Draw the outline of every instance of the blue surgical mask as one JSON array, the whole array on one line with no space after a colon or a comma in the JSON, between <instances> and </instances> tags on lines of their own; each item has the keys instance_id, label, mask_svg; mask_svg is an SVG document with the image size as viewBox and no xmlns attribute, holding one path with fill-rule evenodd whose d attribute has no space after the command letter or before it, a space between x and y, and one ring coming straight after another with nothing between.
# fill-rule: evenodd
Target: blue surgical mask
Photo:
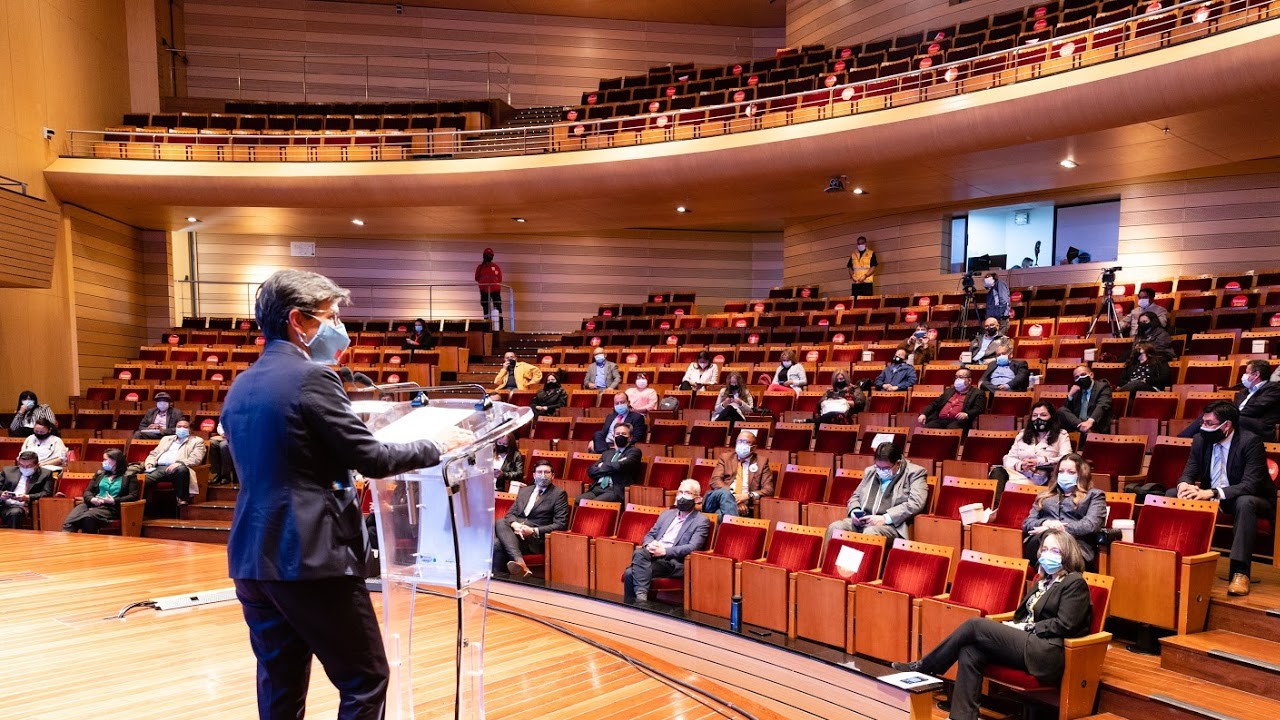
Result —
<instances>
[{"instance_id":1,"label":"blue surgical mask","mask_svg":"<svg viewBox=\"0 0 1280 720\"><path fill-rule=\"evenodd\" d=\"M416 332L422 332L424 328L425 327L421 324L415 324L414 328Z\"/></svg>"},{"instance_id":2,"label":"blue surgical mask","mask_svg":"<svg viewBox=\"0 0 1280 720\"><path fill-rule=\"evenodd\" d=\"M956 391L959 392L964 392L968 386L968 381L964 379L956 379L953 384Z\"/></svg>"},{"instance_id":3,"label":"blue surgical mask","mask_svg":"<svg viewBox=\"0 0 1280 720\"><path fill-rule=\"evenodd\" d=\"M1057 476L1057 483L1059 488L1065 493L1070 493L1077 487L1078 477L1075 473L1060 473Z\"/></svg>"},{"instance_id":4,"label":"blue surgical mask","mask_svg":"<svg viewBox=\"0 0 1280 720\"><path fill-rule=\"evenodd\" d=\"M735 443L735 454L740 459L744 459L751 455L751 447L750 443L740 442Z\"/></svg>"},{"instance_id":5,"label":"blue surgical mask","mask_svg":"<svg viewBox=\"0 0 1280 720\"><path fill-rule=\"evenodd\" d=\"M1242 377L1241 382L1242 386L1247 390L1252 390L1256 383L1249 378L1251 377L1247 374Z\"/></svg>"},{"instance_id":6,"label":"blue surgical mask","mask_svg":"<svg viewBox=\"0 0 1280 720\"><path fill-rule=\"evenodd\" d=\"M102 463L102 469L106 472L111 473L114 469L114 463L109 460L104 460Z\"/></svg>"},{"instance_id":7,"label":"blue surgical mask","mask_svg":"<svg viewBox=\"0 0 1280 720\"><path fill-rule=\"evenodd\" d=\"M336 363L338 356L350 346L350 339L344 325L340 323L336 326L326 320L322 320L318 330L311 340L305 343L313 362L328 365Z\"/></svg>"},{"instance_id":8,"label":"blue surgical mask","mask_svg":"<svg viewBox=\"0 0 1280 720\"><path fill-rule=\"evenodd\" d=\"M619 415L625 415L628 409L628 405L620 403L614 405L615 412Z\"/></svg>"},{"instance_id":9,"label":"blue surgical mask","mask_svg":"<svg viewBox=\"0 0 1280 720\"><path fill-rule=\"evenodd\" d=\"M596 365L603 365L605 361L605 355L595 355L594 358Z\"/></svg>"},{"instance_id":10,"label":"blue surgical mask","mask_svg":"<svg viewBox=\"0 0 1280 720\"><path fill-rule=\"evenodd\" d=\"M24 409L30 409L35 406L35 402L31 399L27 399L21 402Z\"/></svg>"},{"instance_id":11,"label":"blue surgical mask","mask_svg":"<svg viewBox=\"0 0 1280 720\"><path fill-rule=\"evenodd\" d=\"M927 334L925 330L918 330L914 332L914 337L921 339L925 338Z\"/></svg>"},{"instance_id":12,"label":"blue surgical mask","mask_svg":"<svg viewBox=\"0 0 1280 720\"><path fill-rule=\"evenodd\" d=\"M1055 575L1062 570L1062 560L1060 554L1046 552L1039 555L1039 564L1041 569L1045 575Z\"/></svg>"},{"instance_id":13,"label":"blue surgical mask","mask_svg":"<svg viewBox=\"0 0 1280 720\"><path fill-rule=\"evenodd\" d=\"M996 360L998 366L1008 366L1010 363L1010 359L1006 356L998 356Z\"/></svg>"},{"instance_id":14,"label":"blue surgical mask","mask_svg":"<svg viewBox=\"0 0 1280 720\"><path fill-rule=\"evenodd\" d=\"M894 472L892 468L881 468L877 467L876 472L879 480L883 483L892 479Z\"/></svg>"},{"instance_id":15,"label":"blue surgical mask","mask_svg":"<svg viewBox=\"0 0 1280 720\"><path fill-rule=\"evenodd\" d=\"M175 436L180 440L184 440L188 438L190 434L189 428L181 427L175 428Z\"/></svg>"}]
</instances>

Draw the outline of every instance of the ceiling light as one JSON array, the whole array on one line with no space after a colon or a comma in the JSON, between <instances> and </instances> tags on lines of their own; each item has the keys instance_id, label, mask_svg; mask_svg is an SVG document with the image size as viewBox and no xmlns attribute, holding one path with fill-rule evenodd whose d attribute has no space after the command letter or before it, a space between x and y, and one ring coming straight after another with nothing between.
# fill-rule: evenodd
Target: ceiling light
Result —
<instances>
[{"instance_id":1,"label":"ceiling light","mask_svg":"<svg viewBox=\"0 0 1280 720\"><path fill-rule=\"evenodd\" d=\"M188 216L185 221L189 224L193 224L197 222L198 222L198 218L197 218L193 216Z\"/></svg>"},{"instance_id":2,"label":"ceiling light","mask_svg":"<svg viewBox=\"0 0 1280 720\"><path fill-rule=\"evenodd\" d=\"M351 221L352 224L358 226L364 226L365 222L361 219L357 218L353 218Z\"/></svg>"},{"instance_id":3,"label":"ceiling light","mask_svg":"<svg viewBox=\"0 0 1280 720\"><path fill-rule=\"evenodd\" d=\"M1075 161L1070 158L1066 158L1059 163L1063 168L1070 169L1076 168L1078 165Z\"/></svg>"},{"instance_id":4,"label":"ceiling light","mask_svg":"<svg viewBox=\"0 0 1280 720\"><path fill-rule=\"evenodd\" d=\"M676 207L676 213L686 213L690 212L689 208L684 205L680 205Z\"/></svg>"},{"instance_id":5,"label":"ceiling light","mask_svg":"<svg viewBox=\"0 0 1280 720\"><path fill-rule=\"evenodd\" d=\"M525 223L526 219L523 217L514 217L511 219L515 222L520 223Z\"/></svg>"},{"instance_id":6,"label":"ceiling light","mask_svg":"<svg viewBox=\"0 0 1280 720\"><path fill-rule=\"evenodd\" d=\"M847 176L840 175L842 176L834 176L829 179L827 187L822 191L825 193L839 193L844 192L846 188L845 183Z\"/></svg>"},{"instance_id":7,"label":"ceiling light","mask_svg":"<svg viewBox=\"0 0 1280 720\"><path fill-rule=\"evenodd\" d=\"M865 194L865 191L860 187L855 187L852 191L853 194L857 195L861 195Z\"/></svg>"}]
</instances>

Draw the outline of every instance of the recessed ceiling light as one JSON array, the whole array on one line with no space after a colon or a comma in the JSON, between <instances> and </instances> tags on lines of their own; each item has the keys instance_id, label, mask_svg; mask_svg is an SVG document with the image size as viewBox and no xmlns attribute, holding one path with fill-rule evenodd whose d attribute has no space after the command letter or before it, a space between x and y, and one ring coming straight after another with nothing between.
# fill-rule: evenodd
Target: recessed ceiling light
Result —
<instances>
[{"instance_id":1,"label":"recessed ceiling light","mask_svg":"<svg viewBox=\"0 0 1280 720\"><path fill-rule=\"evenodd\" d=\"M357 218L353 218L351 221L352 224L358 226L364 226L365 222L361 219Z\"/></svg>"},{"instance_id":2,"label":"recessed ceiling light","mask_svg":"<svg viewBox=\"0 0 1280 720\"><path fill-rule=\"evenodd\" d=\"M853 194L857 195L861 195L865 194L865 191L860 187L855 187L852 191Z\"/></svg>"},{"instance_id":3,"label":"recessed ceiling light","mask_svg":"<svg viewBox=\"0 0 1280 720\"><path fill-rule=\"evenodd\" d=\"M676 206L676 213L686 213L690 212L687 206L683 205Z\"/></svg>"},{"instance_id":4,"label":"recessed ceiling light","mask_svg":"<svg viewBox=\"0 0 1280 720\"><path fill-rule=\"evenodd\" d=\"M525 223L526 219L523 217L514 217L511 219L515 222L520 223Z\"/></svg>"},{"instance_id":5,"label":"recessed ceiling light","mask_svg":"<svg viewBox=\"0 0 1280 720\"><path fill-rule=\"evenodd\" d=\"M193 216L190 216L186 217L186 222L190 224L198 222L198 218L197 218Z\"/></svg>"},{"instance_id":6,"label":"recessed ceiling light","mask_svg":"<svg viewBox=\"0 0 1280 720\"><path fill-rule=\"evenodd\" d=\"M1070 158L1066 158L1059 163L1063 168L1070 169L1076 168L1078 165L1075 161Z\"/></svg>"}]
</instances>

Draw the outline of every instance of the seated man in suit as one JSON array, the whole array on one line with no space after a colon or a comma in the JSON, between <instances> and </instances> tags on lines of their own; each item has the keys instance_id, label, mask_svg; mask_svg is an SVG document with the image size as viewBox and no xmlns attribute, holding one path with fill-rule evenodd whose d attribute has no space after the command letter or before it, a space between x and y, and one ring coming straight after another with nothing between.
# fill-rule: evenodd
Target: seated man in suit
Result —
<instances>
[{"instance_id":1,"label":"seated man in suit","mask_svg":"<svg viewBox=\"0 0 1280 720\"><path fill-rule=\"evenodd\" d=\"M642 453L632 442L633 427L628 423L623 422L614 426L613 448L602 451L600 460L588 468L587 474L595 482L574 501L594 500L625 503L625 488L636 481L642 467Z\"/></svg>"},{"instance_id":2,"label":"seated man in suit","mask_svg":"<svg viewBox=\"0 0 1280 720\"><path fill-rule=\"evenodd\" d=\"M974 337L970 342L971 363L989 362L995 355L994 345L997 341L1010 339L1000 332L1000 323L995 317L984 319L982 332Z\"/></svg>"},{"instance_id":3,"label":"seated man in suit","mask_svg":"<svg viewBox=\"0 0 1280 720\"><path fill-rule=\"evenodd\" d=\"M153 488L158 482L172 482L179 507L188 504L192 492L190 488L192 479L189 468L200 465L204 462L207 450L204 440L197 436L191 436L189 420L184 419L177 422L174 434L164 436L143 462L146 475L145 494L150 495Z\"/></svg>"},{"instance_id":4,"label":"seated man in suit","mask_svg":"<svg viewBox=\"0 0 1280 720\"><path fill-rule=\"evenodd\" d=\"M1057 413L1061 424L1068 432L1077 431L1084 435L1090 432L1107 433L1110 429L1112 402L1112 387L1105 378L1096 378L1088 365L1082 364L1073 369L1073 381L1068 390L1066 401Z\"/></svg>"},{"instance_id":5,"label":"seated man in suit","mask_svg":"<svg viewBox=\"0 0 1280 720\"><path fill-rule=\"evenodd\" d=\"M524 555L543 552L545 537L550 532L566 530L568 526L569 506L567 492L553 484L554 468L546 460L537 462L533 470L533 484L522 487L505 516L496 522L493 550L493 568L505 566L512 577L522 578L532 575L524 560Z\"/></svg>"},{"instance_id":6,"label":"seated man in suit","mask_svg":"<svg viewBox=\"0 0 1280 720\"><path fill-rule=\"evenodd\" d=\"M1241 383L1242 388L1236 395L1233 402L1239 410L1239 428L1261 437L1265 443L1274 441L1277 422L1280 421L1280 384L1271 378L1271 369L1268 361L1257 359L1248 362ZM1200 429L1201 421L1196 420L1181 432L1178 436L1194 438Z\"/></svg>"},{"instance_id":7,"label":"seated man in suit","mask_svg":"<svg viewBox=\"0 0 1280 720\"><path fill-rule=\"evenodd\" d=\"M634 552L631 566L624 573L624 599L633 599L637 602L647 602L650 585L654 577L682 577L685 558L693 551L705 549L710 531L710 521L696 509L696 501L701 489L697 480L687 479L680 483L675 499L675 508L666 510L660 514L654 526Z\"/></svg>"},{"instance_id":8,"label":"seated man in suit","mask_svg":"<svg viewBox=\"0 0 1280 720\"><path fill-rule=\"evenodd\" d=\"M11 529L18 529L36 502L41 498L51 494L53 487L53 476L52 472L39 466L39 456L33 451L19 452L16 461L16 465L4 468L0 477L0 513L2 513L3 525Z\"/></svg>"},{"instance_id":9,"label":"seated man in suit","mask_svg":"<svg viewBox=\"0 0 1280 720\"><path fill-rule=\"evenodd\" d=\"M917 374L914 367L907 362L907 350L900 348L895 351L894 356L876 378L873 385L876 390L893 391L907 390L917 383Z\"/></svg>"},{"instance_id":10,"label":"seated man in suit","mask_svg":"<svg viewBox=\"0 0 1280 720\"><path fill-rule=\"evenodd\" d=\"M628 424L632 427L631 439L637 443L645 442L647 432L644 415L631 410L629 397L623 392L614 393L613 399L615 414L606 417L603 427L593 434L592 451L598 453L603 453L614 447L614 436L617 427L622 424Z\"/></svg>"},{"instance_id":11,"label":"seated man in suit","mask_svg":"<svg viewBox=\"0 0 1280 720\"><path fill-rule=\"evenodd\" d=\"M760 497L773 495L775 486L774 473L768 462L761 460L756 453L756 435L754 430L742 430L737 437L734 450L722 454L717 460L717 464L709 483L711 490L703 500L702 512L721 515L748 515L751 505L758 501Z\"/></svg>"},{"instance_id":12,"label":"seated man in suit","mask_svg":"<svg viewBox=\"0 0 1280 720\"><path fill-rule=\"evenodd\" d=\"M1230 402L1220 401L1209 404L1200 420L1201 427L1192 445L1185 468L1176 487L1168 491L1168 495L1191 500L1219 500L1221 511L1235 517L1230 564L1228 594L1241 596L1249 594L1252 558L1257 530L1256 519L1274 517L1276 491L1269 478L1263 439L1247 430L1237 429L1240 422L1240 410Z\"/></svg>"},{"instance_id":13,"label":"seated man in suit","mask_svg":"<svg viewBox=\"0 0 1280 720\"><path fill-rule=\"evenodd\" d=\"M985 409L986 398L985 393L972 386L972 375L970 370L962 367L956 373L952 387L945 388L941 395L924 408L918 418L918 424L926 428L943 429L959 429L967 431Z\"/></svg>"},{"instance_id":14,"label":"seated man in suit","mask_svg":"<svg viewBox=\"0 0 1280 720\"><path fill-rule=\"evenodd\" d=\"M827 539L837 530L852 531L889 537L909 539L908 523L915 516L925 511L928 497L928 472L925 468L903 460L902 450L892 442L883 442L874 450L874 463L864 471L864 478L847 502L847 517L828 526Z\"/></svg>"},{"instance_id":15,"label":"seated man in suit","mask_svg":"<svg viewBox=\"0 0 1280 720\"><path fill-rule=\"evenodd\" d=\"M994 392L998 390L1019 391L1027 391L1029 382L1029 369L1026 361L1012 359L1012 341L1005 339L995 343L995 358L988 365L980 384L983 389L989 392Z\"/></svg>"},{"instance_id":16,"label":"seated man in suit","mask_svg":"<svg viewBox=\"0 0 1280 720\"><path fill-rule=\"evenodd\" d=\"M172 407L170 395L165 390L155 394L155 406L149 409L144 415L139 425L139 429L132 435L136 439L158 439L164 436L174 434L177 423L185 417L181 410Z\"/></svg>"},{"instance_id":17,"label":"seated man in suit","mask_svg":"<svg viewBox=\"0 0 1280 720\"><path fill-rule=\"evenodd\" d=\"M504 354L503 363L495 377L494 387L490 392L494 395L508 395L517 390L524 390L540 382L543 374L540 368L530 363L518 361L516 353L509 351Z\"/></svg>"},{"instance_id":18,"label":"seated man in suit","mask_svg":"<svg viewBox=\"0 0 1280 720\"><path fill-rule=\"evenodd\" d=\"M597 347L593 355L594 364L587 367L583 385L584 389L591 389L600 391L617 389L621 382L621 375L615 362L607 361L604 351Z\"/></svg>"}]
</instances>

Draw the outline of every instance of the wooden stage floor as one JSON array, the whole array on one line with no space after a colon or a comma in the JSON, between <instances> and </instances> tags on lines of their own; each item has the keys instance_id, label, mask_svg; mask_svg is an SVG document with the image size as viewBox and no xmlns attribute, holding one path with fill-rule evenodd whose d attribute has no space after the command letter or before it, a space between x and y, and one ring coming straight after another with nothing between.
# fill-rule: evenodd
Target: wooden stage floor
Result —
<instances>
[{"instance_id":1,"label":"wooden stage floor","mask_svg":"<svg viewBox=\"0 0 1280 720\"><path fill-rule=\"evenodd\" d=\"M224 546L155 540L14 531L0 533L0 605L4 610L4 641L0 645L0 719L184 720L255 717L255 664L238 602L227 602L165 613L143 608L131 611L124 620L111 619L127 604L152 598L229 587ZM654 720L744 717L662 683L614 656L531 621L492 611L488 617L486 665L488 717L496 719ZM448 627L446 632L417 634L415 652L415 696L419 717L452 717L454 603L422 595L417 608L422 627ZM313 669L308 718L334 717L338 698L317 662ZM712 682L675 668L661 668L737 704L762 719L780 716Z\"/></svg>"}]
</instances>

